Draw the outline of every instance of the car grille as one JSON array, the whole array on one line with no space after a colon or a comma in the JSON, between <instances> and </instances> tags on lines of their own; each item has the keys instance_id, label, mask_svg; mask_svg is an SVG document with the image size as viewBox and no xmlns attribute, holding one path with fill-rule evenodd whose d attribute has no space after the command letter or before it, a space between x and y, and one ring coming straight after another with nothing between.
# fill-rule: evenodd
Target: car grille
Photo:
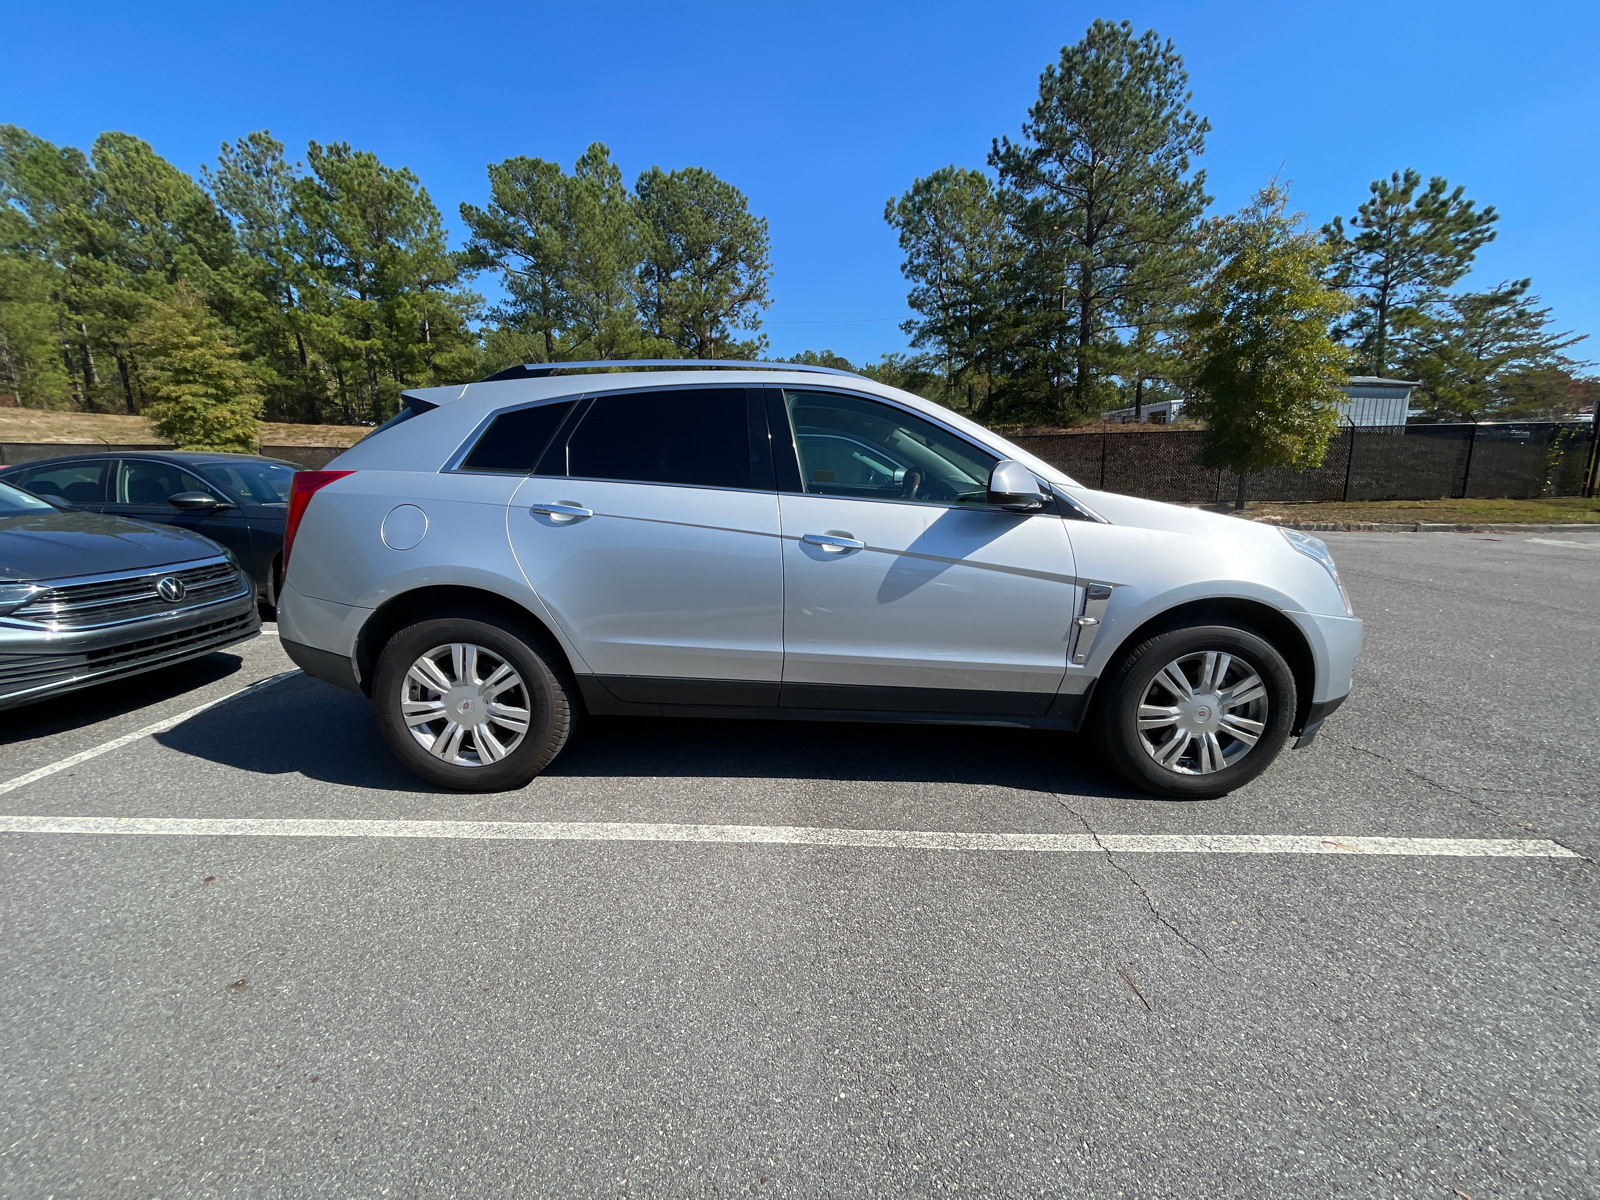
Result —
<instances>
[{"instance_id":1,"label":"car grille","mask_svg":"<svg viewBox=\"0 0 1600 1200\"><path fill-rule=\"evenodd\" d=\"M248 612L236 617L85 652L69 653L0 654L0 696L47 689L56 685L107 680L202 654L226 646L255 632L257 614Z\"/></svg>"},{"instance_id":2,"label":"car grille","mask_svg":"<svg viewBox=\"0 0 1600 1200\"><path fill-rule=\"evenodd\" d=\"M96 577L79 582L69 580L49 585L48 589L11 613L10 619L35 623L54 630L95 628L167 613L180 613L243 595L250 588L247 579L227 559L216 559L172 568ZM168 577L180 580L185 595L175 603L162 599L157 586Z\"/></svg>"}]
</instances>

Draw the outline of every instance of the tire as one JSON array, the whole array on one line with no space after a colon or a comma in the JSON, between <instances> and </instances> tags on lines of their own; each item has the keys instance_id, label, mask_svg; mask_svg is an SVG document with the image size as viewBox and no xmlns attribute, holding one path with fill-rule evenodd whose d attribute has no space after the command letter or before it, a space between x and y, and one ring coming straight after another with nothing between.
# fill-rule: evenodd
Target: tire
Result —
<instances>
[{"instance_id":1,"label":"tire","mask_svg":"<svg viewBox=\"0 0 1600 1200\"><path fill-rule=\"evenodd\" d=\"M379 727L393 752L407 768L431 783L458 791L501 791L519 789L545 769L567 743L578 707L558 656L533 630L493 618L448 617L423 621L400 630L384 645L374 677L373 705Z\"/></svg>"},{"instance_id":2,"label":"tire","mask_svg":"<svg viewBox=\"0 0 1600 1200\"><path fill-rule=\"evenodd\" d=\"M1264 637L1248 629L1222 625L1180 627L1150 637L1127 652L1104 681L1096 702L1094 733L1102 752L1126 781L1147 792L1178 799L1210 799L1224 795L1259 776L1281 751L1293 726L1297 702L1295 679L1283 656Z\"/></svg>"}]
</instances>

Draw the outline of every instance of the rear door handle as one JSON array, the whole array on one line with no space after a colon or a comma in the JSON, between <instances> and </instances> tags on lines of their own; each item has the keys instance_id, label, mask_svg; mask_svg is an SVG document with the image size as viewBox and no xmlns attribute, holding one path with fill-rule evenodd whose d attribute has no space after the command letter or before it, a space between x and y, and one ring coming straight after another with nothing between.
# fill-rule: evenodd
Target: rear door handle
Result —
<instances>
[{"instance_id":1,"label":"rear door handle","mask_svg":"<svg viewBox=\"0 0 1600 1200\"><path fill-rule=\"evenodd\" d=\"M593 511L581 506L574 502L553 502L530 505L530 511L555 517L563 517L572 520L578 520L594 516Z\"/></svg>"},{"instance_id":2,"label":"rear door handle","mask_svg":"<svg viewBox=\"0 0 1600 1200\"><path fill-rule=\"evenodd\" d=\"M864 542L850 537L827 534L808 533L802 536L801 541L821 547L826 551L838 552L864 549Z\"/></svg>"}]
</instances>

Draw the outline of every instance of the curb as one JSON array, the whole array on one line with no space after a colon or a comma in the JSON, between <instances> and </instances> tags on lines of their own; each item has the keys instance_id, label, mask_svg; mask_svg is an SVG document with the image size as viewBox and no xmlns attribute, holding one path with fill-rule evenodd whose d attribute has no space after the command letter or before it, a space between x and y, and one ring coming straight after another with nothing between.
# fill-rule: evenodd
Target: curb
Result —
<instances>
[{"instance_id":1,"label":"curb","mask_svg":"<svg viewBox=\"0 0 1600 1200\"><path fill-rule=\"evenodd\" d=\"M1294 522L1263 518L1250 518L1256 522L1307 532L1441 533L1446 532L1511 533L1544 532L1568 533L1573 532L1600 532L1600 523L1534 524L1502 523L1442 523L1420 522L1390 523L1364 522Z\"/></svg>"}]
</instances>

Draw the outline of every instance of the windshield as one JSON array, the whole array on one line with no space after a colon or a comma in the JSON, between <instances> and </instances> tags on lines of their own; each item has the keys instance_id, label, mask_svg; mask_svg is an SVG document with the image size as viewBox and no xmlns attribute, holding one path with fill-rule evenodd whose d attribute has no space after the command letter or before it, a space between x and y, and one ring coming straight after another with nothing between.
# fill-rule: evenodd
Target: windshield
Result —
<instances>
[{"instance_id":1,"label":"windshield","mask_svg":"<svg viewBox=\"0 0 1600 1200\"><path fill-rule=\"evenodd\" d=\"M55 511L52 505L8 484L0 482L0 518L30 513L51 512Z\"/></svg>"},{"instance_id":2,"label":"windshield","mask_svg":"<svg viewBox=\"0 0 1600 1200\"><path fill-rule=\"evenodd\" d=\"M238 462L221 462L199 465L196 469L209 481L222 487L248 502L259 504L287 504L295 468L286 464L247 460Z\"/></svg>"}]
</instances>

